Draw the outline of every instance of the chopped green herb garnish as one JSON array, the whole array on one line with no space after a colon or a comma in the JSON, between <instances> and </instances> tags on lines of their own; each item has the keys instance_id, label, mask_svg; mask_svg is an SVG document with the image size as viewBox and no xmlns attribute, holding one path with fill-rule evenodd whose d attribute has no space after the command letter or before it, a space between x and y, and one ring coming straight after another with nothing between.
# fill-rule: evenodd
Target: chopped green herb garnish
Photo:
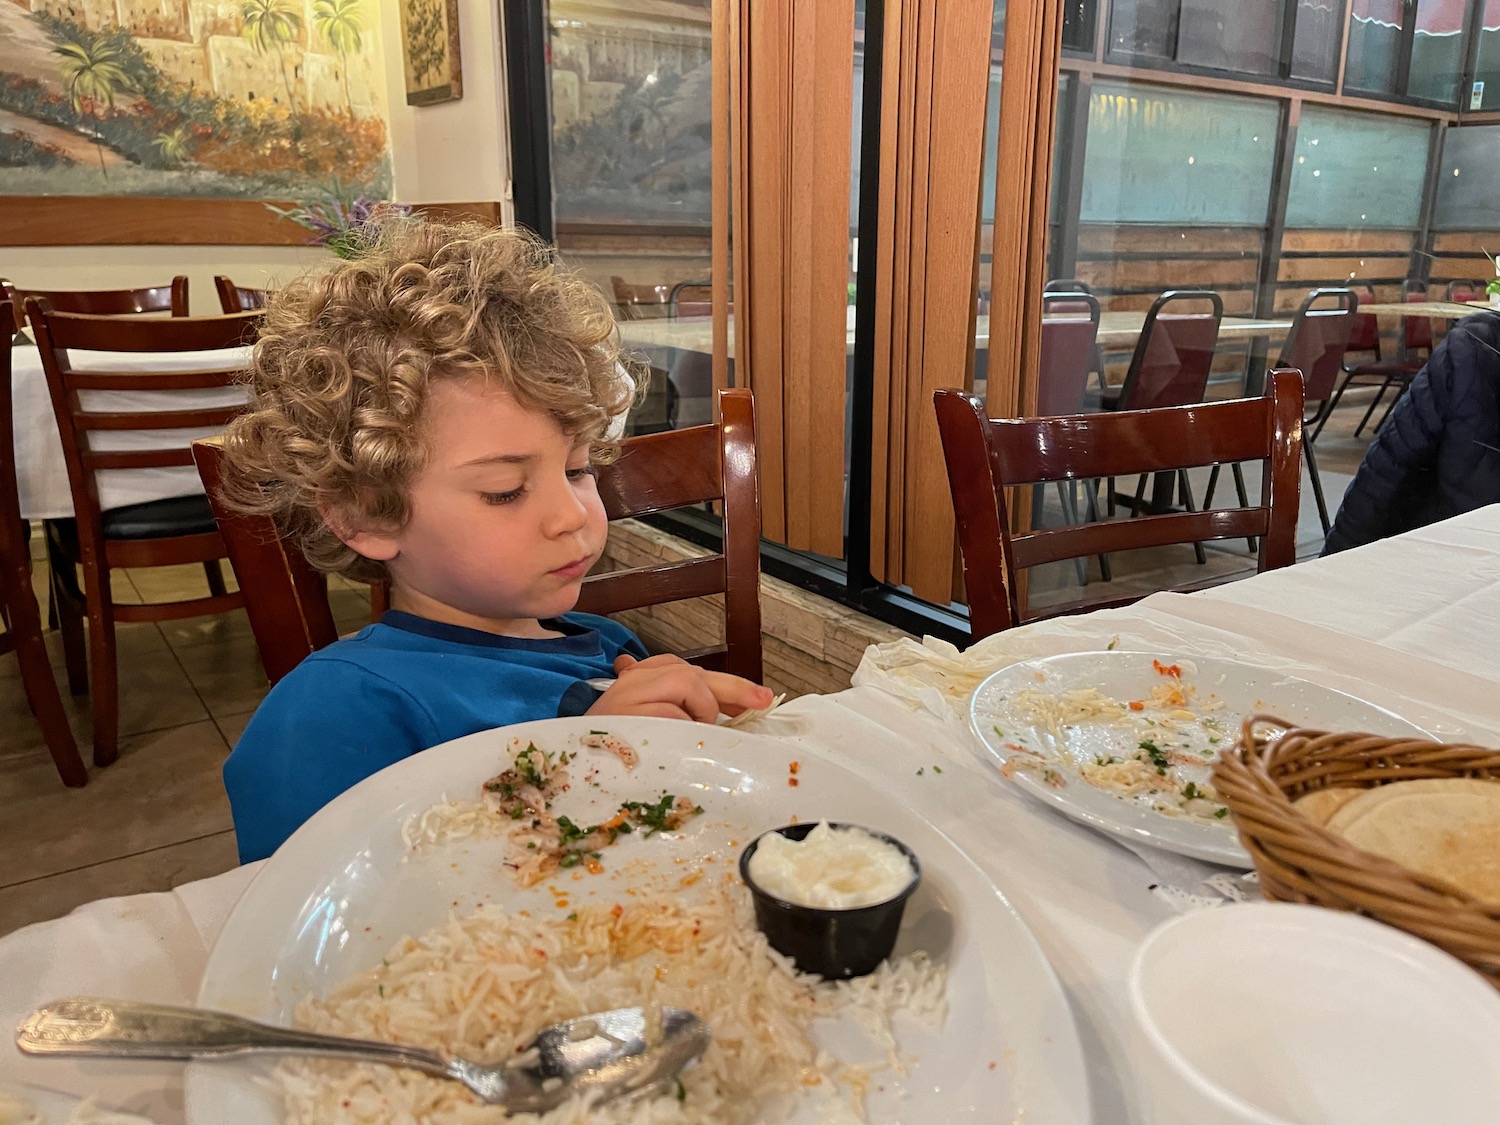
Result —
<instances>
[{"instance_id":1,"label":"chopped green herb garnish","mask_svg":"<svg viewBox=\"0 0 1500 1125\"><path fill-rule=\"evenodd\" d=\"M379 984L378 987L379 997L384 998L385 996L385 990L383 984Z\"/></svg>"},{"instance_id":2,"label":"chopped green herb garnish","mask_svg":"<svg viewBox=\"0 0 1500 1125\"><path fill-rule=\"evenodd\" d=\"M935 773L941 774L943 772L941 766L934 765L933 769Z\"/></svg>"},{"instance_id":3,"label":"chopped green herb garnish","mask_svg":"<svg viewBox=\"0 0 1500 1125\"><path fill-rule=\"evenodd\" d=\"M1119 638L1115 637L1107 644L1107 650L1111 651L1115 649L1119 642Z\"/></svg>"},{"instance_id":4,"label":"chopped green herb garnish","mask_svg":"<svg viewBox=\"0 0 1500 1125\"><path fill-rule=\"evenodd\" d=\"M1229 810L1225 807L1222 807L1213 814L1217 818L1223 818L1227 816Z\"/></svg>"},{"instance_id":5,"label":"chopped green herb garnish","mask_svg":"<svg viewBox=\"0 0 1500 1125\"><path fill-rule=\"evenodd\" d=\"M582 861L583 857L579 852L568 852L563 854L559 861L559 866L563 868L570 868L576 866Z\"/></svg>"},{"instance_id":6,"label":"chopped green herb garnish","mask_svg":"<svg viewBox=\"0 0 1500 1125\"><path fill-rule=\"evenodd\" d=\"M567 921L577 921L577 912L572 912L567 915Z\"/></svg>"},{"instance_id":7,"label":"chopped green herb garnish","mask_svg":"<svg viewBox=\"0 0 1500 1125\"><path fill-rule=\"evenodd\" d=\"M608 732L601 730L591 730L588 734L595 736L607 736Z\"/></svg>"},{"instance_id":8,"label":"chopped green herb garnish","mask_svg":"<svg viewBox=\"0 0 1500 1125\"><path fill-rule=\"evenodd\" d=\"M919 768L915 771L917 776L922 776L925 772L924 768Z\"/></svg>"},{"instance_id":9,"label":"chopped green herb garnish","mask_svg":"<svg viewBox=\"0 0 1500 1125\"><path fill-rule=\"evenodd\" d=\"M683 1083L680 1079L675 1079L675 1096L679 1102L685 1102L686 1094L686 1089Z\"/></svg>"},{"instance_id":10,"label":"chopped green herb garnish","mask_svg":"<svg viewBox=\"0 0 1500 1125\"><path fill-rule=\"evenodd\" d=\"M1205 794L1197 788L1196 784L1192 782L1188 782L1184 787L1182 791L1182 795L1185 800L1205 799Z\"/></svg>"},{"instance_id":11,"label":"chopped green herb garnish","mask_svg":"<svg viewBox=\"0 0 1500 1125\"><path fill-rule=\"evenodd\" d=\"M1170 761L1167 755L1153 740L1143 740L1138 744L1140 749L1146 753L1150 762L1157 770L1159 774L1165 776L1170 765Z\"/></svg>"}]
</instances>

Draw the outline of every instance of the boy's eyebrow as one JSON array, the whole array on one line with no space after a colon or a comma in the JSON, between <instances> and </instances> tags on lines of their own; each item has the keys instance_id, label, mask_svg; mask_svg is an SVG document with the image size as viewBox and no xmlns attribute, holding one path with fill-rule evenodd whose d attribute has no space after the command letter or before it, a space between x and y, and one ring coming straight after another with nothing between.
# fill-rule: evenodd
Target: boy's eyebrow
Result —
<instances>
[{"instance_id":1,"label":"boy's eyebrow","mask_svg":"<svg viewBox=\"0 0 1500 1125\"><path fill-rule=\"evenodd\" d=\"M525 464L534 462L540 458L538 454L533 453L529 454L493 454L477 458L461 463L458 468L498 463L503 464Z\"/></svg>"}]
</instances>

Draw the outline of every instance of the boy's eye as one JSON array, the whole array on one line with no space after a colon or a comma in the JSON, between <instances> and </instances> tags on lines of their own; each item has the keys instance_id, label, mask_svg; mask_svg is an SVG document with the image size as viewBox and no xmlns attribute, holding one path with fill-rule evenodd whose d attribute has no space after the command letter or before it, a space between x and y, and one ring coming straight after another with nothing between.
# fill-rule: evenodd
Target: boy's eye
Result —
<instances>
[{"instance_id":1,"label":"boy's eye","mask_svg":"<svg viewBox=\"0 0 1500 1125\"><path fill-rule=\"evenodd\" d=\"M520 498L524 491L524 487L519 487L515 489L503 492L484 492L480 494L481 501L490 505L501 505L510 503Z\"/></svg>"},{"instance_id":2,"label":"boy's eye","mask_svg":"<svg viewBox=\"0 0 1500 1125\"><path fill-rule=\"evenodd\" d=\"M594 465L590 464L584 466L575 468L569 468L566 472L568 479L576 481L588 477L596 476L596 470Z\"/></svg>"}]
</instances>

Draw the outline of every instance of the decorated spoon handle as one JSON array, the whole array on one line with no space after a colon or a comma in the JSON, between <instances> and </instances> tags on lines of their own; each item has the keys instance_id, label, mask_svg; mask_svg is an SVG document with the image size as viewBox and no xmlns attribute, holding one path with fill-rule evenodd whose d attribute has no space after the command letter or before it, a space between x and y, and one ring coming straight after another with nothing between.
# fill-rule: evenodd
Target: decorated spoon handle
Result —
<instances>
[{"instance_id":1,"label":"decorated spoon handle","mask_svg":"<svg viewBox=\"0 0 1500 1125\"><path fill-rule=\"evenodd\" d=\"M93 1056L154 1059L184 1059L266 1052L315 1055L401 1065L440 1075L448 1075L448 1062L435 1052L401 1045L337 1037L263 1024L226 1013L138 1002L90 998L71 998L50 1003L32 1012L18 1027L15 1041L21 1051L34 1055Z\"/></svg>"}]
</instances>

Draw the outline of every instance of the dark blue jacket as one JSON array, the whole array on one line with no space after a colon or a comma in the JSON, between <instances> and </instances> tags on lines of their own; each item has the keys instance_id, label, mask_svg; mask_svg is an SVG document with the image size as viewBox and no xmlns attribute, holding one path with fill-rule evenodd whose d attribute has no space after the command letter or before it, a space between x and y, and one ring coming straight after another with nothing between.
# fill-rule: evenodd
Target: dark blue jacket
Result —
<instances>
[{"instance_id":1,"label":"dark blue jacket","mask_svg":"<svg viewBox=\"0 0 1500 1125\"><path fill-rule=\"evenodd\" d=\"M1459 321L1439 344L1374 439L1345 495L1322 553L1328 554L1394 535L1500 501L1500 315L1483 312Z\"/></svg>"}]
</instances>

